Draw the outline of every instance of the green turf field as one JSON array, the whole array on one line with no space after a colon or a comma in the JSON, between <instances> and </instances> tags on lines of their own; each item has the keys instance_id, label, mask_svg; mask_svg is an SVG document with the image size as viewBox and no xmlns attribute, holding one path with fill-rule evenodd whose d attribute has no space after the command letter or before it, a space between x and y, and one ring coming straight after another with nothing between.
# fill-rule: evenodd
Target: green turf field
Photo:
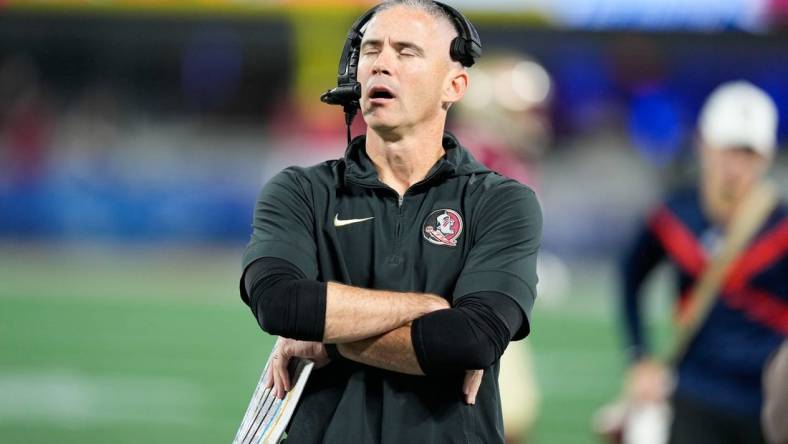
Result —
<instances>
[{"instance_id":1,"label":"green turf field","mask_svg":"<svg viewBox=\"0 0 788 444\"><path fill-rule=\"evenodd\" d=\"M79 248L79 255L70 250L45 250L31 246L0 247L0 443L229 443L242 416L272 341L259 329L237 294L238 250L185 249ZM589 418L593 408L611 397L618 388L621 362L608 294L610 285L606 277L582 272L571 296L558 304L537 304L531 340L542 393L542 407L534 442L552 444L596 442L589 433Z\"/></svg>"}]
</instances>

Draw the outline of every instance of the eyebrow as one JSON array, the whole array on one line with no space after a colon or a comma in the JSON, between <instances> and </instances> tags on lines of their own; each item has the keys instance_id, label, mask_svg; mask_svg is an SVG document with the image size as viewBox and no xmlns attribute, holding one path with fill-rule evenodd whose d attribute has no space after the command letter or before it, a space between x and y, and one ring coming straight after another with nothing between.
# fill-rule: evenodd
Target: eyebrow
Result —
<instances>
[{"instance_id":1,"label":"eyebrow","mask_svg":"<svg viewBox=\"0 0 788 444\"><path fill-rule=\"evenodd\" d=\"M415 51L418 55L424 55L424 49L420 46L412 42L404 41L396 41L392 43L393 47L398 50L407 49L411 49ZM380 47L383 45L383 41L379 39L370 39L368 40L364 40L361 45L362 50L367 47L371 46L376 47Z\"/></svg>"}]
</instances>

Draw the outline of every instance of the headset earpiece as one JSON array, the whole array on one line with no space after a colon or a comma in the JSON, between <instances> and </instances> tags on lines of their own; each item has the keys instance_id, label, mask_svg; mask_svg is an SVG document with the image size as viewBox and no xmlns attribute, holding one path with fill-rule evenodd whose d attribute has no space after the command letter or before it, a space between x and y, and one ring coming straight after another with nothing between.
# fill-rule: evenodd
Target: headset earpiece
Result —
<instances>
[{"instance_id":1,"label":"headset earpiece","mask_svg":"<svg viewBox=\"0 0 788 444\"><path fill-rule=\"evenodd\" d=\"M461 37L457 37L452 40L450 51L450 55L453 60L458 62L462 64L463 66L468 67L472 66L475 62L474 58L469 51L467 41Z\"/></svg>"},{"instance_id":2,"label":"headset earpiece","mask_svg":"<svg viewBox=\"0 0 788 444\"><path fill-rule=\"evenodd\" d=\"M473 25L462 13L450 6L440 2L436 1L434 3L445 11L452 19L459 34L452 42L450 48L450 54L451 58L466 67L470 67L475 63L475 59L482 55L482 50L481 41L478 32Z\"/></svg>"}]
</instances>

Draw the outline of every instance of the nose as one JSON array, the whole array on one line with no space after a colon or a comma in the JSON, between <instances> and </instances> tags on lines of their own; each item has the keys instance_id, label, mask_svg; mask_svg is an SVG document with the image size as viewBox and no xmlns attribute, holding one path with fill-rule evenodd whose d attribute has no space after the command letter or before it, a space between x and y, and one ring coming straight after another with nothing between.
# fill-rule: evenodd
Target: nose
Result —
<instances>
[{"instance_id":1,"label":"nose","mask_svg":"<svg viewBox=\"0 0 788 444\"><path fill-rule=\"evenodd\" d=\"M372 66L372 75L391 75L391 57L392 51L386 46L380 51L375 60Z\"/></svg>"}]
</instances>

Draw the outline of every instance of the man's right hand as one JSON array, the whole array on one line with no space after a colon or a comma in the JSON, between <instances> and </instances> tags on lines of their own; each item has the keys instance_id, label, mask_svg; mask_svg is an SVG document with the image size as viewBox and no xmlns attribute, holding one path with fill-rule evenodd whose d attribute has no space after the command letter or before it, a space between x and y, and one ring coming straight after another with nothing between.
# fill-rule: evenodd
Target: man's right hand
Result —
<instances>
[{"instance_id":1,"label":"man's right hand","mask_svg":"<svg viewBox=\"0 0 788 444\"><path fill-rule=\"evenodd\" d=\"M653 359L642 359L633 365L629 370L625 388L627 397L632 400L638 403L659 402L665 401L669 396L671 389L670 373L665 365Z\"/></svg>"},{"instance_id":2,"label":"man's right hand","mask_svg":"<svg viewBox=\"0 0 788 444\"><path fill-rule=\"evenodd\" d=\"M271 362L266 373L264 387L267 388L273 388L274 395L279 399L283 399L291 387L290 377L288 368L291 358L302 358L312 360L315 364L315 368L320 368L328 364L329 360L327 353L323 344L319 342L315 342L301 341L287 338L279 337L272 351L272 355Z\"/></svg>"}]
</instances>

